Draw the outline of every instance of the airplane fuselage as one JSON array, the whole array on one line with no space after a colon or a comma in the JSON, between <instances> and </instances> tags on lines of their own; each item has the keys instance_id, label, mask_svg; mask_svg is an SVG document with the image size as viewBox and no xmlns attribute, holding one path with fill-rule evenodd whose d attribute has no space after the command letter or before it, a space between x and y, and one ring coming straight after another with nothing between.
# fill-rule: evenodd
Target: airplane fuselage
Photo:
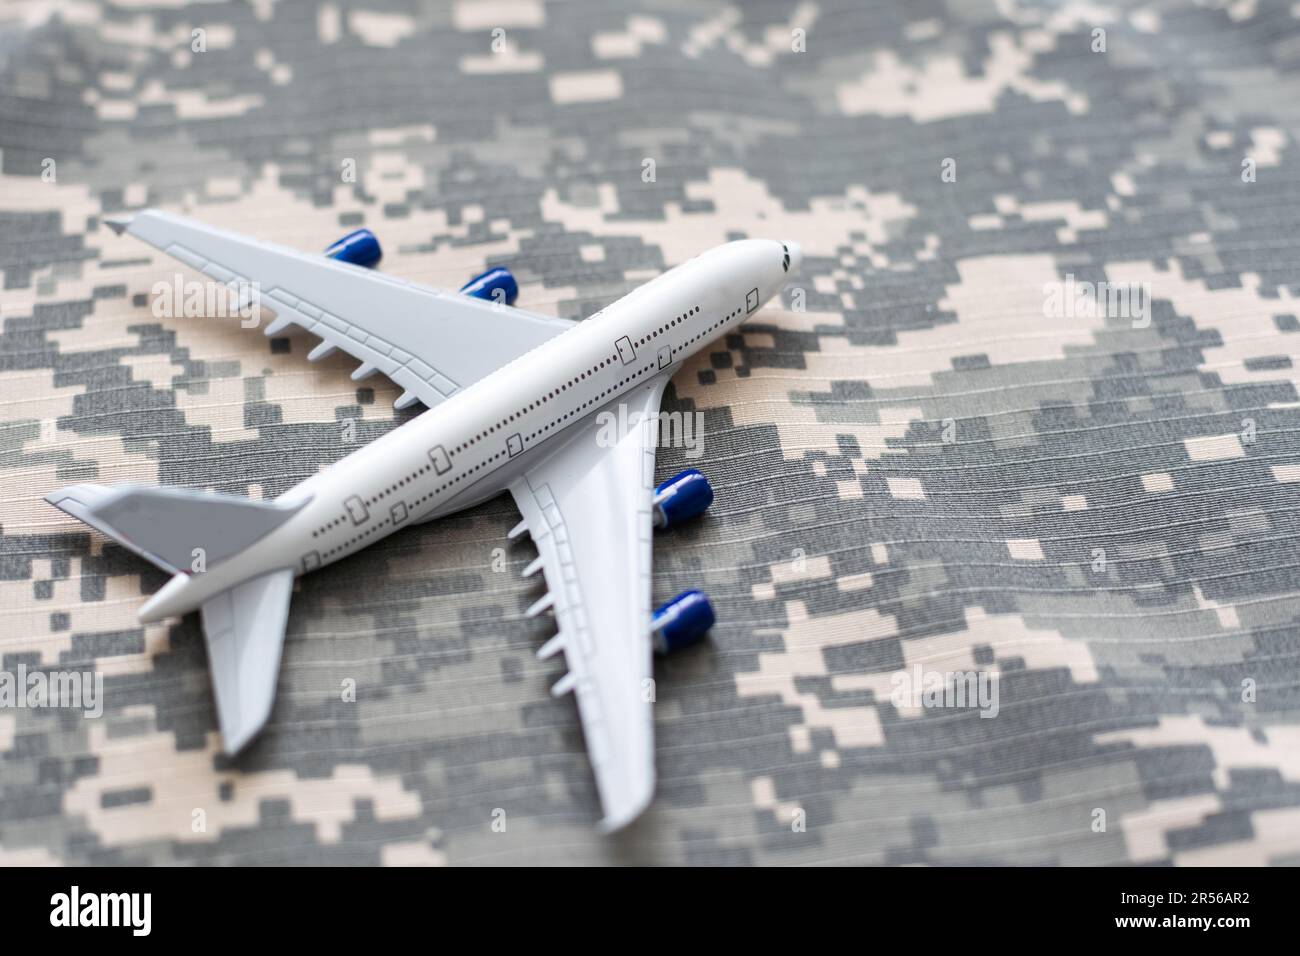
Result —
<instances>
[{"instance_id":1,"label":"airplane fuselage","mask_svg":"<svg viewBox=\"0 0 1300 956\"><path fill-rule=\"evenodd\" d=\"M558 444L555 440L574 425L634 392L742 323L782 288L799 253L775 240L741 240L720 246L672 269L459 392L428 411L291 488L278 501L301 506L295 515L233 560L219 563L199 574L178 574L140 610L141 621L153 621L197 609L209 598L251 576L290 567L299 575L342 559L409 525L454 513L501 493L523 470Z\"/></svg>"}]
</instances>

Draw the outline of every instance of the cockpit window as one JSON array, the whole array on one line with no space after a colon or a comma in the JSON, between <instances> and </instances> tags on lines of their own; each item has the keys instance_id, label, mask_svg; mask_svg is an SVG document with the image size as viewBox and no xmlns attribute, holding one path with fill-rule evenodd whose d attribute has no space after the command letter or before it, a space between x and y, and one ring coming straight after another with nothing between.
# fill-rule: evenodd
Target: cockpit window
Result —
<instances>
[{"instance_id":1,"label":"cockpit window","mask_svg":"<svg viewBox=\"0 0 1300 956\"><path fill-rule=\"evenodd\" d=\"M783 255L783 271L788 273L790 262L790 257L788 248L786 243L782 243Z\"/></svg>"}]
</instances>

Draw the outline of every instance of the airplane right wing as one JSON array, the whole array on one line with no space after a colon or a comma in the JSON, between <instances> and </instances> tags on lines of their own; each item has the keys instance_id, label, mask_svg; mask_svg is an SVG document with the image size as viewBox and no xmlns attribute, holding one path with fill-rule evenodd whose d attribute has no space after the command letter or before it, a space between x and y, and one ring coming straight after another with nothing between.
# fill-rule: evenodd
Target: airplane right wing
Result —
<instances>
[{"instance_id":1,"label":"airplane right wing","mask_svg":"<svg viewBox=\"0 0 1300 956\"><path fill-rule=\"evenodd\" d=\"M395 406L403 409L418 400L431 407L575 324L569 321L492 303L458 293L421 286L320 255L312 255L217 228L160 210L146 210L127 220L110 220L108 225L142 239L215 280L233 286L250 285L260 291L260 300L278 315L265 331L272 336L294 323L324 340L308 356L315 361L338 348L363 362L352 378L359 379L379 370L405 389Z\"/></svg>"},{"instance_id":2,"label":"airplane right wing","mask_svg":"<svg viewBox=\"0 0 1300 956\"><path fill-rule=\"evenodd\" d=\"M569 672L551 690L556 695L574 691L604 813L601 828L608 832L628 824L650 803L654 789L652 649L650 612L653 482L659 406L669 375L662 373L573 429L575 435L509 486L524 520L511 537L528 529L540 555L524 574L543 571L549 592L529 610L532 615L553 606L560 631L538 653L544 658L563 650Z\"/></svg>"}]
</instances>

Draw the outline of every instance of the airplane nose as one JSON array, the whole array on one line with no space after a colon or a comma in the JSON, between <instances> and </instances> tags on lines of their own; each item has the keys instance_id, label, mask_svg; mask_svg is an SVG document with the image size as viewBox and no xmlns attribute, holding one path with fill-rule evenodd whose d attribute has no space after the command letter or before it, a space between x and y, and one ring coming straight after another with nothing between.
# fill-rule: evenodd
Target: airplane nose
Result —
<instances>
[{"instance_id":1,"label":"airplane nose","mask_svg":"<svg viewBox=\"0 0 1300 956\"><path fill-rule=\"evenodd\" d=\"M801 247L798 243L791 241L783 241L782 244L784 253L788 260L788 264L787 273L792 276L798 274L802 263L802 252Z\"/></svg>"}]
</instances>

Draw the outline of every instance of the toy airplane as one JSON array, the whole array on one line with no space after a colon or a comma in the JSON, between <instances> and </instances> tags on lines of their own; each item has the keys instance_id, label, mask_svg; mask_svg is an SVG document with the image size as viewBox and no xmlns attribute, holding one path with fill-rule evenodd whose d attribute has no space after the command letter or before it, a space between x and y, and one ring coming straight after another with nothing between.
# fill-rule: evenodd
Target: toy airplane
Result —
<instances>
[{"instance_id":1,"label":"toy airplane","mask_svg":"<svg viewBox=\"0 0 1300 956\"><path fill-rule=\"evenodd\" d=\"M155 210L108 222L222 283L257 288L278 317L264 331L270 336L295 323L322 339L310 360L342 349L362 362L353 379L381 371L405 389L396 407L422 401L429 410L269 502L160 487L75 485L49 495L47 501L175 575L138 613L145 623L200 610L225 751L234 754L266 723L272 706L293 578L351 555L405 526L455 513L509 490L523 515L511 538L530 531L540 556L523 573L543 572L549 592L527 611L531 616L553 608L559 631L538 653L543 659L564 650L568 669L552 693L575 692L608 832L628 824L650 803L655 783L650 685L652 649L668 650L701 636L714 621L707 597L688 590L651 615L652 525L668 526L702 512L714 498L705 476L692 470L653 487L658 414L664 388L684 360L740 324L781 289L801 263L798 244L765 240L731 241L672 269L580 323L502 306L518 289L506 270L492 270L459 293L428 288L367 270L381 252L367 229L348 235L322 257L280 247ZM196 548L205 555L204 571L191 570Z\"/></svg>"}]
</instances>

